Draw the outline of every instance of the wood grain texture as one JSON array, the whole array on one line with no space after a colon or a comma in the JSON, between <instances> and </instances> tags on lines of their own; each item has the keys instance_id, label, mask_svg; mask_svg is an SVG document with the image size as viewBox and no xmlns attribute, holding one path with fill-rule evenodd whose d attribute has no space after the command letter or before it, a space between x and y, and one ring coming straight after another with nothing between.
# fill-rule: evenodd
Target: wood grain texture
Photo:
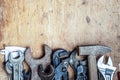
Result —
<instances>
[{"instance_id":1,"label":"wood grain texture","mask_svg":"<svg viewBox=\"0 0 120 80\"><path fill-rule=\"evenodd\" d=\"M78 45L85 45L96 44L105 45L111 47L113 51L111 55L114 62L114 66L118 67L117 66L117 64L120 63L120 1L118 0L0 0L0 48L2 49L4 44L5 45L13 45L25 47L28 46L32 49L33 55L33 56L37 58L42 55L42 45L45 44L49 45L52 49L59 48L63 48L69 50L71 50ZM4 75L5 77L0 77L0 80L7 80L6 77L5 73L2 66L1 68L0 66L0 74ZM113 80L117 80L116 75L115 75ZM2 64L3 60L1 59L0 64Z\"/></svg>"}]
</instances>

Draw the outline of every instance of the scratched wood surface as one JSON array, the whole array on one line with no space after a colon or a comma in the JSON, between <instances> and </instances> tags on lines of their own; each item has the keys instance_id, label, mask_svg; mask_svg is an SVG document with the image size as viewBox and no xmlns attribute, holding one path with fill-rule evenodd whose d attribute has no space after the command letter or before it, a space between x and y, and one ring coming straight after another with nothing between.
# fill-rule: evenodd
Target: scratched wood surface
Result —
<instances>
[{"instance_id":1,"label":"scratched wood surface","mask_svg":"<svg viewBox=\"0 0 120 80\"><path fill-rule=\"evenodd\" d=\"M41 56L42 54L42 45L45 44L49 45L52 49L59 48L63 48L69 50L71 50L78 45L89 45L96 44L105 45L111 47L113 51L111 55L114 62L114 66L118 67L117 66L119 62L120 64L120 0L0 0L0 49L2 49L4 45L9 46L7 45L12 45L25 47L29 46L32 50L33 54L33 56L37 58ZM4 70L3 68L3 64L2 64L4 57L3 55L0 55L0 80L7 80L7 75ZM116 74L115 73L114 80L117 80Z\"/></svg>"}]
</instances>

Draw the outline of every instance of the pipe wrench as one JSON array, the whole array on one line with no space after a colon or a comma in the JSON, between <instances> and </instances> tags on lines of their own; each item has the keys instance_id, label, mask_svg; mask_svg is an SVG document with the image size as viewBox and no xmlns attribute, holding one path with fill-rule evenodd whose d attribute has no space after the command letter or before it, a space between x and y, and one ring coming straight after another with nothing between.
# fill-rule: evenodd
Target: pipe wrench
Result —
<instances>
[{"instance_id":1,"label":"pipe wrench","mask_svg":"<svg viewBox=\"0 0 120 80\"><path fill-rule=\"evenodd\" d=\"M113 78L114 73L116 69L116 67L113 67L113 65L111 57L108 57L108 60L106 64L104 63L103 62L104 56L103 56L101 57L100 57L97 64L99 72L101 73L104 79L105 80L112 80Z\"/></svg>"}]
</instances>

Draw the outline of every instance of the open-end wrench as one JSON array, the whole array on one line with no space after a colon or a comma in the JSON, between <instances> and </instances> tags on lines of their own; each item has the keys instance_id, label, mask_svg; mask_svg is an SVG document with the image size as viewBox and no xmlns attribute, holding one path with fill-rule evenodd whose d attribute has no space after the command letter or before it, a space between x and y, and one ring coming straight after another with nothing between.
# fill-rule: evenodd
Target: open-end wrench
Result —
<instances>
[{"instance_id":1,"label":"open-end wrench","mask_svg":"<svg viewBox=\"0 0 120 80\"><path fill-rule=\"evenodd\" d=\"M8 75L8 80L12 80L12 76L13 74L12 69L12 65L8 60L5 64L5 70L7 71Z\"/></svg>"},{"instance_id":2,"label":"open-end wrench","mask_svg":"<svg viewBox=\"0 0 120 80\"><path fill-rule=\"evenodd\" d=\"M19 51L20 50L23 54L25 52L26 48L22 47L14 46L5 46L5 48L1 50L0 49L0 54L4 54L5 56L5 62L8 61L9 54L14 51ZM17 54L12 55L15 57L19 55Z\"/></svg>"},{"instance_id":3,"label":"open-end wrench","mask_svg":"<svg viewBox=\"0 0 120 80\"><path fill-rule=\"evenodd\" d=\"M103 63L104 56L103 56L101 57L100 57L97 64L99 72L101 73L104 78L104 80L112 80L113 78L114 73L116 69L116 67L113 67L112 59L109 57L108 58L107 64Z\"/></svg>"},{"instance_id":4,"label":"open-end wrench","mask_svg":"<svg viewBox=\"0 0 120 80\"><path fill-rule=\"evenodd\" d=\"M19 55L17 51L19 51L23 53L24 55L24 50L25 52L26 48L15 46L5 46L5 48L1 50L0 49L0 54L4 54L5 56L5 68L8 74L8 80L14 80L12 79L13 77L13 72L12 68L13 70L13 65L12 64L9 60L9 56L12 52L12 55L10 56L14 57L14 58L19 56L20 54Z\"/></svg>"},{"instance_id":5,"label":"open-end wrench","mask_svg":"<svg viewBox=\"0 0 120 80\"><path fill-rule=\"evenodd\" d=\"M13 77L12 75L13 79L11 80L23 80L23 72L24 68L23 70L23 64L22 63L24 59L24 53L23 53L20 51L14 51L16 52L11 52L9 56L9 60L12 66ZM15 57L12 55L16 53L20 54L19 55L18 57Z\"/></svg>"},{"instance_id":6,"label":"open-end wrench","mask_svg":"<svg viewBox=\"0 0 120 80\"><path fill-rule=\"evenodd\" d=\"M34 59L32 56L32 52L31 54L30 48L27 49L25 53L25 59L27 63L31 69L32 74L31 75L31 80L41 80L40 76L38 74L38 67L41 65L44 71L46 69L49 64L50 66L51 61L51 57L52 51L47 45L44 45L45 52L45 56L39 59Z\"/></svg>"}]
</instances>

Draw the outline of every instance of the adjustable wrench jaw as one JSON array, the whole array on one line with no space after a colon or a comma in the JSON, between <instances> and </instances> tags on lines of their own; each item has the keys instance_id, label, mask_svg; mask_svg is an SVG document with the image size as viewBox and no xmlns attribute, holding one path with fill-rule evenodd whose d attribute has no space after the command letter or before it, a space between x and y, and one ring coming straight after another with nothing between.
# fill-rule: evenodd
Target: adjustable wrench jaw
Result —
<instances>
[{"instance_id":1,"label":"adjustable wrench jaw","mask_svg":"<svg viewBox=\"0 0 120 80\"><path fill-rule=\"evenodd\" d=\"M105 80L112 80L114 72L115 72L116 68L114 67L113 66L112 60L109 56L107 64L104 64L103 62L104 56L101 56L103 57L99 57L101 58L99 59L97 64L98 68L98 69L103 76Z\"/></svg>"}]
</instances>

